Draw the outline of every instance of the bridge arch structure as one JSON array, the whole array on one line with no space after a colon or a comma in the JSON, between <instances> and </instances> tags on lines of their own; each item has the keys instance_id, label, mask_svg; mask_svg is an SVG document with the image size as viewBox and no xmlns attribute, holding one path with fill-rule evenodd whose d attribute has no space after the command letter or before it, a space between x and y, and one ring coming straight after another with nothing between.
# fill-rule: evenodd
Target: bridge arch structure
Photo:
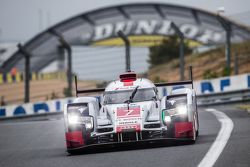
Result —
<instances>
[{"instance_id":1,"label":"bridge arch structure","mask_svg":"<svg viewBox=\"0 0 250 167\"><path fill-rule=\"evenodd\" d=\"M121 30L132 39L136 37L144 36L159 37L169 36L175 33L170 25L172 21L175 23L185 36L185 38L196 42L205 45L223 44L226 40L226 27L229 27L231 32L231 42L239 42L250 39L250 32L249 28L239 24L229 19L204 10L188 7L167 4L151 3L138 3L136 4L126 4L99 9L83 13L74 17L70 18L51 27L37 35L22 46L31 54L30 65L31 72L32 71L38 72L60 56L62 54L61 49L61 44L56 33L61 34L70 45L120 45L123 43L117 39L117 31ZM25 60L23 52L18 51L0 66L1 72L9 72L14 66L20 71L24 71L25 67ZM140 41L138 37L135 41L135 43Z\"/></svg>"}]
</instances>

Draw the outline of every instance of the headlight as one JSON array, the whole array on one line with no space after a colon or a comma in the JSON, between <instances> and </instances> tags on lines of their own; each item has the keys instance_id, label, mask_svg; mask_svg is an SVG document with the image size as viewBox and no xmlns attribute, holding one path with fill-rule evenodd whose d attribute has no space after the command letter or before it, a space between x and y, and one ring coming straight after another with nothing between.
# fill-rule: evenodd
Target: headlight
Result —
<instances>
[{"instance_id":1,"label":"headlight","mask_svg":"<svg viewBox=\"0 0 250 167\"><path fill-rule=\"evenodd\" d=\"M84 124L86 128L86 129L90 129L88 130L93 129L93 117L89 116L87 117L81 117L81 121L83 125Z\"/></svg>"},{"instance_id":2,"label":"headlight","mask_svg":"<svg viewBox=\"0 0 250 167\"><path fill-rule=\"evenodd\" d=\"M166 123L170 123L171 121L171 117L169 116L165 116L164 119L165 124Z\"/></svg>"},{"instance_id":3,"label":"headlight","mask_svg":"<svg viewBox=\"0 0 250 167\"><path fill-rule=\"evenodd\" d=\"M177 115L178 114L182 115L187 114L187 107L184 105L180 105L182 106L178 106L176 109L177 111Z\"/></svg>"},{"instance_id":4,"label":"headlight","mask_svg":"<svg viewBox=\"0 0 250 167\"><path fill-rule=\"evenodd\" d=\"M171 122L172 116L179 116L186 115L187 113L187 106L185 105L180 105L175 108L169 109L164 109L162 112L162 119L165 124L167 124Z\"/></svg>"},{"instance_id":5,"label":"headlight","mask_svg":"<svg viewBox=\"0 0 250 167\"><path fill-rule=\"evenodd\" d=\"M93 128L93 117L89 116L83 116L73 113L75 114L68 114L68 121L69 125L73 125L71 126L78 125L85 125L86 129L88 130L92 130Z\"/></svg>"},{"instance_id":6,"label":"headlight","mask_svg":"<svg viewBox=\"0 0 250 167\"><path fill-rule=\"evenodd\" d=\"M83 125L89 131L93 131L94 125L93 116L90 116L89 113L87 104L83 103L78 103L80 104L69 104L67 110L67 114L68 124L70 127L71 128L81 128Z\"/></svg>"},{"instance_id":7,"label":"headlight","mask_svg":"<svg viewBox=\"0 0 250 167\"><path fill-rule=\"evenodd\" d=\"M71 124L79 124L80 122L80 117L78 115L74 114L69 114L68 117L68 123Z\"/></svg>"},{"instance_id":8,"label":"headlight","mask_svg":"<svg viewBox=\"0 0 250 167\"><path fill-rule=\"evenodd\" d=\"M170 110L163 110L162 113L162 119L164 123L165 124L169 124L171 121L171 117L168 111Z\"/></svg>"}]
</instances>

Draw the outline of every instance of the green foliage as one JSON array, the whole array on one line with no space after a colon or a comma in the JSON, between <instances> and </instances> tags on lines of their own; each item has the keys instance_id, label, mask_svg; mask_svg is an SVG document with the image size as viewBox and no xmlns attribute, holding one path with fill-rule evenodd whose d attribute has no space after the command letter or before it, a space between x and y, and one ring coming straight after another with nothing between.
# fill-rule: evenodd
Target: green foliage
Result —
<instances>
[{"instance_id":1,"label":"green foliage","mask_svg":"<svg viewBox=\"0 0 250 167\"><path fill-rule=\"evenodd\" d=\"M229 67L224 67L223 71L222 72L222 76L230 76L231 72L231 68Z\"/></svg>"},{"instance_id":2,"label":"green foliage","mask_svg":"<svg viewBox=\"0 0 250 167\"><path fill-rule=\"evenodd\" d=\"M52 92L51 95L51 99L55 99L58 98L57 94L54 92Z\"/></svg>"},{"instance_id":3,"label":"green foliage","mask_svg":"<svg viewBox=\"0 0 250 167\"><path fill-rule=\"evenodd\" d=\"M230 76L231 70L232 69L228 67L224 67L222 71L218 73L215 72L209 69L209 70L204 71L203 75L203 79L211 79L219 77Z\"/></svg>"},{"instance_id":4,"label":"green foliage","mask_svg":"<svg viewBox=\"0 0 250 167\"><path fill-rule=\"evenodd\" d=\"M218 74L217 73L212 71L210 69L205 71L204 71L203 75L203 79L211 79L219 77L218 76Z\"/></svg>"},{"instance_id":5,"label":"green foliage","mask_svg":"<svg viewBox=\"0 0 250 167\"><path fill-rule=\"evenodd\" d=\"M67 97L71 97L72 95L72 94L69 90L68 88L64 88L63 91L64 96Z\"/></svg>"},{"instance_id":6,"label":"green foliage","mask_svg":"<svg viewBox=\"0 0 250 167\"><path fill-rule=\"evenodd\" d=\"M103 81L105 82L97 83L96 86L98 88L105 88L107 86L108 82L107 81Z\"/></svg>"},{"instance_id":7,"label":"green foliage","mask_svg":"<svg viewBox=\"0 0 250 167\"><path fill-rule=\"evenodd\" d=\"M161 45L153 46L152 45L149 49L150 53L148 62L150 63L151 67L153 67L160 64L163 64L174 59L179 58L179 54L180 42L177 36L171 36L168 38L163 40ZM189 47L187 42L185 42L184 45L184 54L190 54L192 50Z\"/></svg>"},{"instance_id":8,"label":"green foliage","mask_svg":"<svg viewBox=\"0 0 250 167\"><path fill-rule=\"evenodd\" d=\"M166 81L162 79L158 76L156 76L153 78L153 82L156 83L166 82Z\"/></svg>"},{"instance_id":9,"label":"green foliage","mask_svg":"<svg viewBox=\"0 0 250 167\"><path fill-rule=\"evenodd\" d=\"M5 106L6 104L4 97L5 96L1 96L1 99L0 106Z\"/></svg>"}]
</instances>

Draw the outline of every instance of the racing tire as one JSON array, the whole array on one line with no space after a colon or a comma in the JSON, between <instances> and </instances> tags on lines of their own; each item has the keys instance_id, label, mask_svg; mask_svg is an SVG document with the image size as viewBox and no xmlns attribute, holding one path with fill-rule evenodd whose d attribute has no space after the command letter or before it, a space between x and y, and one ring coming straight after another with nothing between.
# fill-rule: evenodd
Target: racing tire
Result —
<instances>
[{"instance_id":1,"label":"racing tire","mask_svg":"<svg viewBox=\"0 0 250 167\"><path fill-rule=\"evenodd\" d=\"M195 120L195 127L196 125L195 131L196 131L195 133L196 139L198 137L199 133L199 126L198 113L196 113ZM196 129L197 129L198 130L196 130Z\"/></svg>"},{"instance_id":2,"label":"racing tire","mask_svg":"<svg viewBox=\"0 0 250 167\"><path fill-rule=\"evenodd\" d=\"M175 133L174 129L175 131L174 127L174 123L171 123L170 125L169 123L167 137L170 138L174 138L175 137Z\"/></svg>"},{"instance_id":3,"label":"racing tire","mask_svg":"<svg viewBox=\"0 0 250 167\"><path fill-rule=\"evenodd\" d=\"M197 101L196 102L196 124L197 128L196 133L196 137L200 136L199 135L199 116L198 112Z\"/></svg>"},{"instance_id":4,"label":"racing tire","mask_svg":"<svg viewBox=\"0 0 250 167\"><path fill-rule=\"evenodd\" d=\"M196 131L193 132L195 133L194 136L190 141L191 144L195 144L196 140Z\"/></svg>"},{"instance_id":5,"label":"racing tire","mask_svg":"<svg viewBox=\"0 0 250 167\"><path fill-rule=\"evenodd\" d=\"M197 127L197 121L195 118L195 123L193 125L193 138L191 140L191 144L194 144L196 142L197 134L196 125Z\"/></svg>"},{"instance_id":6,"label":"racing tire","mask_svg":"<svg viewBox=\"0 0 250 167\"><path fill-rule=\"evenodd\" d=\"M196 137L200 136L199 135L199 130L196 130Z\"/></svg>"}]
</instances>

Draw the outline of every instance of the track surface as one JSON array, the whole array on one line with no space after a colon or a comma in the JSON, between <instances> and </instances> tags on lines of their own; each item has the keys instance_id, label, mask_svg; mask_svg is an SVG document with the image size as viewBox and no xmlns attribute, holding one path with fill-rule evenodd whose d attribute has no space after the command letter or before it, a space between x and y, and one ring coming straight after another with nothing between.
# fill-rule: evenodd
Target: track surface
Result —
<instances>
[{"instance_id":1,"label":"track surface","mask_svg":"<svg viewBox=\"0 0 250 167\"><path fill-rule=\"evenodd\" d=\"M82 166L80 167L117 166L121 167L126 166L140 166L144 167L157 166L155 167L168 166L197 166L207 152L214 141L220 129L220 124L214 115L203 108L199 111L200 123L200 135L195 144L189 144L183 145L179 143L172 143L163 145L149 144L146 146L133 145L120 148L106 148L105 151L100 151L92 150L87 153L82 155L70 156L65 152L64 129L63 120L36 121L30 122L20 122L16 123L12 122L4 123L0 123L0 167L10 166L12 167L16 166L25 167L33 166L38 167L71 166L75 167ZM234 128L227 144L223 151L217 160L214 166L229 166L250 167L250 115L245 111L238 110L233 107L216 107L216 109L225 113L231 118L234 124Z\"/></svg>"}]
</instances>

